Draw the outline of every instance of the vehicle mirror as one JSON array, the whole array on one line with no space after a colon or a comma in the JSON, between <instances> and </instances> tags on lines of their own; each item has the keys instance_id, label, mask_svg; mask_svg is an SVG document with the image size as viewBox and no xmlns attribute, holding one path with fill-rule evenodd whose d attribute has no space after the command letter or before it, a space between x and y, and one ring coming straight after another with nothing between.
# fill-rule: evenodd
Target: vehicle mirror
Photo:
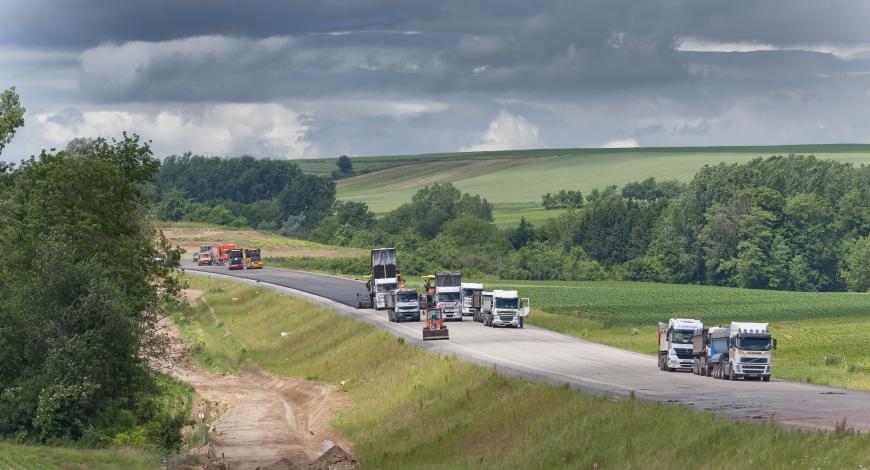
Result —
<instances>
[{"instance_id":1,"label":"vehicle mirror","mask_svg":"<svg viewBox=\"0 0 870 470\"><path fill-rule=\"evenodd\" d=\"M772 349L775 350L777 349L777 339L774 338L773 340Z\"/></svg>"}]
</instances>

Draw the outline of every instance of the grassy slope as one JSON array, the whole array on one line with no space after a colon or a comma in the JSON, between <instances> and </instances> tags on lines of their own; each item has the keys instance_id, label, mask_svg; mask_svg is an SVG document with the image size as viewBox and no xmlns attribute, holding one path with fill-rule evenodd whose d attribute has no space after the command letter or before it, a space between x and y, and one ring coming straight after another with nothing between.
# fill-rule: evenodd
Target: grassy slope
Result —
<instances>
[{"instance_id":1,"label":"grassy slope","mask_svg":"<svg viewBox=\"0 0 870 470\"><path fill-rule=\"evenodd\" d=\"M625 282L573 282L497 281L486 286L515 287L532 301L533 315L528 322L557 331L627 349L655 354L655 325L673 316L701 318L708 325L725 325L732 321L769 321L774 335L779 341L779 349L776 353L774 375L783 378L853 388L870 390L870 360L867 356L866 339L870 333L870 296L852 293L811 293L770 291L707 286Z\"/></svg>"},{"instance_id":2,"label":"grassy slope","mask_svg":"<svg viewBox=\"0 0 870 470\"><path fill-rule=\"evenodd\" d=\"M505 378L486 368L420 351L372 327L265 289L219 280L192 277L191 286L203 291L222 322L216 327L201 303L183 326L186 336L195 343L196 358L217 370L233 370L249 360L277 374L325 381L342 388L354 405L340 412L334 424L349 437L366 468L672 468L675 461L688 468L718 468L726 465L722 460L711 461L712 449L728 449L728 468L814 467L839 468L870 464L870 436L855 436L848 433L815 433L788 431L769 424L742 423L666 405L586 396L561 387ZM280 337L280 331L290 332L288 337Z\"/></svg>"},{"instance_id":3,"label":"grassy slope","mask_svg":"<svg viewBox=\"0 0 870 470\"><path fill-rule=\"evenodd\" d=\"M223 226L199 223L181 222L161 222L157 224L172 244L180 246L187 251L183 259L188 260L201 244L211 244L215 245L219 242L232 242L243 247L261 247L263 257L278 256L307 256L331 258L354 258L367 255L369 250L323 245L318 243L286 237L273 233L248 229L236 229Z\"/></svg>"},{"instance_id":4,"label":"grassy slope","mask_svg":"<svg viewBox=\"0 0 870 470\"><path fill-rule=\"evenodd\" d=\"M158 456L144 453L140 451L124 449L100 450L26 445L22 445L0 442L0 469L40 469L73 468L133 470L138 469L151 469L160 468L160 460Z\"/></svg>"},{"instance_id":5,"label":"grassy slope","mask_svg":"<svg viewBox=\"0 0 870 470\"><path fill-rule=\"evenodd\" d=\"M806 146L613 149L556 149L419 156L356 158L353 163L359 168L379 171L339 181L338 194L340 198L367 202L375 213L384 213L409 200L420 187L436 181L450 181L463 191L479 194L495 204L538 203L543 194L564 189L579 189L585 192L612 184L619 185L653 176L659 179L689 180L704 164L744 162L752 158L777 154L802 153L856 163L870 163L870 145L813 145ZM316 162L300 161L304 169L317 170ZM328 161L319 161L322 167Z\"/></svg>"}]
</instances>

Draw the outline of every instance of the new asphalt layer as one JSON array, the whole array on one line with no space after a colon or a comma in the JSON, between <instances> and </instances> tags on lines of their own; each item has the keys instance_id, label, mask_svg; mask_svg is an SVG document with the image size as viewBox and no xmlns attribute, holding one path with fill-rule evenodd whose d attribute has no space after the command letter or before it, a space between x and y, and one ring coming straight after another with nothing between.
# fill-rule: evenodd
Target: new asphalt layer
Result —
<instances>
[{"instance_id":1,"label":"new asphalt layer","mask_svg":"<svg viewBox=\"0 0 870 470\"><path fill-rule=\"evenodd\" d=\"M870 393L774 379L770 382L739 381L733 382L698 376L683 372L663 372L658 369L655 357L598 344L532 326L521 329L489 328L469 320L448 323L450 340L422 342L422 322L390 323L384 310L357 309L357 294L366 296L365 283L335 276L272 268L253 270L230 271L225 267L197 267L186 263L185 269L214 276L229 276L265 286L283 292L304 297L317 304L383 329L424 349L443 354L453 355L511 375L570 386L584 392L626 397L633 393L639 399L679 404L739 419L775 422L785 426L809 429L831 429L845 420L847 426L859 431L870 431Z\"/></svg>"}]
</instances>

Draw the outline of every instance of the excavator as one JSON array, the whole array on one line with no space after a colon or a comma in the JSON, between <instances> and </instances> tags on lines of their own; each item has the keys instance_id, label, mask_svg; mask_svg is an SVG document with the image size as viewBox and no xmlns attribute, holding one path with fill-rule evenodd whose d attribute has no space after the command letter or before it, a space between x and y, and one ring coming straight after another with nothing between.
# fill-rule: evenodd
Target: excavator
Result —
<instances>
[{"instance_id":1,"label":"excavator","mask_svg":"<svg viewBox=\"0 0 870 470\"><path fill-rule=\"evenodd\" d=\"M432 275L422 276L424 283L424 295L422 300L425 304L421 310L425 317L425 323L423 327L423 340L444 340L449 339L449 332L444 323L443 311L438 307L436 299L436 289L433 283L436 277Z\"/></svg>"}]
</instances>

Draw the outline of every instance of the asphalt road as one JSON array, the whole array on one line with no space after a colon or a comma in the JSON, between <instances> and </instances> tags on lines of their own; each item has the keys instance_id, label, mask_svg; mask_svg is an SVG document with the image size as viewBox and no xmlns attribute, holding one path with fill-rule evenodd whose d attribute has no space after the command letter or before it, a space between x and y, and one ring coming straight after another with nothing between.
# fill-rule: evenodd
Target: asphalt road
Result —
<instances>
[{"instance_id":1,"label":"asphalt road","mask_svg":"<svg viewBox=\"0 0 870 470\"><path fill-rule=\"evenodd\" d=\"M697 376L687 373L659 371L655 357L597 344L532 326L521 329L488 328L469 320L448 323L450 340L422 342L421 323L389 323L383 311L356 308L356 293L366 293L362 282L332 276L271 268L253 271L229 271L224 267L195 267L188 265L187 269L248 279L293 294L300 295L342 314L373 324L425 349L444 354L452 354L513 375L560 384L566 383L576 389L588 392L624 397L632 393L639 399L681 404L699 410L707 410L733 418L776 422L786 426L810 429L832 429L845 418L847 426L860 431L870 431L870 393L774 379L770 382L729 381Z\"/></svg>"}]
</instances>

